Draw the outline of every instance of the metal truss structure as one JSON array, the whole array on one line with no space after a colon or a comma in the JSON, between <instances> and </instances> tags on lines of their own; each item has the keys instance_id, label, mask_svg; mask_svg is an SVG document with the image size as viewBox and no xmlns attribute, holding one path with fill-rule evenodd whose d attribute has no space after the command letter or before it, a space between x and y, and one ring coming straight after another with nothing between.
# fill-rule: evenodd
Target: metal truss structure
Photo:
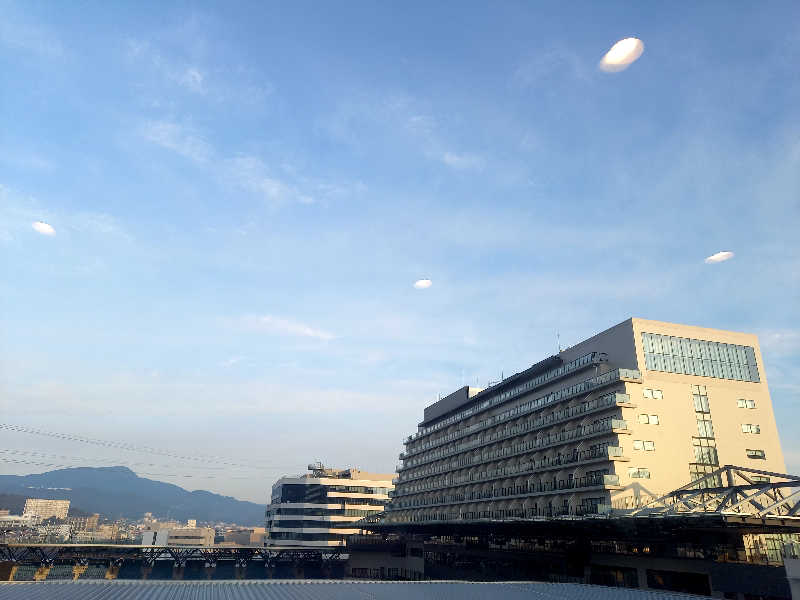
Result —
<instances>
[{"instance_id":1,"label":"metal truss structure","mask_svg":"<svg viewBox=\"0 0 800 600\"><path fill-rule=\"evenodd\" d=\"M712 514L749 516L761 518L773 517L780 518L794 517L800 519L800 477L732 465L725 465L688 484L660 497L647 501L639 507L625 510L613 510L614 514L624 516L659 516L691 514Z\"/></svg>"},{"instance_id":2,"label":"metal truss structure","mask_svg":"<svg viewBox=\"0 0 800 600\"><path fill-rule=\"evenodd\" d=\"M33 564L51 567L55 561L73 563L77 565L92 562L101 562L118 565L128 561L140 561L143 565L151 567L158 561L169 561L179 568L185 566L188 561L202 561L206 567L215 567L219 561L233 561L236 568L245 568L250 562L261 562L267 567L273 567L279 564L334 563L345 559L342 547L316 548L212 547L142 546L123 545L21 544L0 545L0 562L5 561L21 564Z\"/></svg>"}]
</instances>

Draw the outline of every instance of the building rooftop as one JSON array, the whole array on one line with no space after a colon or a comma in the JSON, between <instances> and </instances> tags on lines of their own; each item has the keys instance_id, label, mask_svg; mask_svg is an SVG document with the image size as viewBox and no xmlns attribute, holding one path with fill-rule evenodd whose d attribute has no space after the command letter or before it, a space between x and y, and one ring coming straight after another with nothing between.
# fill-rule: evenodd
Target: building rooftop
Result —
<instances>
[{"instance_id":1,"label":"building rooftop","mask_svg":"<svg viewBox=\"0 0 800 600\"><path fill-rule=\"evenodd\" d=\"M685 600L697 597L678 593L614 588L581 584L530 582L476 583L452 581L430 582L388 582L301 580L275 580L267 581L192 582L142 581L0 583L0 600L32 600L55 598L66 600L134 598L138 600L167 600L180 599L227 600L262 598L273 600L315 600L322 598L333 600L348 600L361 597L377 600L404 600L411 598L446 600L527 600L533 599L550 600Z\"/></svg>"}]
</instances>

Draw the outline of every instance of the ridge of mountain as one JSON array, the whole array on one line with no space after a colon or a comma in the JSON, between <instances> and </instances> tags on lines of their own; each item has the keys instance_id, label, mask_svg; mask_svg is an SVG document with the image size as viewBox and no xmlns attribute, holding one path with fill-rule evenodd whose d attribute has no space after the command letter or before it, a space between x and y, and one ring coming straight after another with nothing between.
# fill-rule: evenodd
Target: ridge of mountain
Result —
<instances>
[{"instance_id":1,"label":"ridge of mountain","mask_svg":"<svg viewBox=\"0 0 800 600\"><path fill-rule=\"evenodd\" d=\"M196 519L203 522L225 522L251 526L263 524L265 506L202 490L189 491L176 485L138 476L127 467L114 466L110 467L83 467L60 469L39 474L21 475L0 475L0 493L51 499L69 499L73 505L80 507L83 511L96 512L110 519L122 518L139 519L146 512L151 512L156 518L178 520Z\"/></svg>"}]
</instances>

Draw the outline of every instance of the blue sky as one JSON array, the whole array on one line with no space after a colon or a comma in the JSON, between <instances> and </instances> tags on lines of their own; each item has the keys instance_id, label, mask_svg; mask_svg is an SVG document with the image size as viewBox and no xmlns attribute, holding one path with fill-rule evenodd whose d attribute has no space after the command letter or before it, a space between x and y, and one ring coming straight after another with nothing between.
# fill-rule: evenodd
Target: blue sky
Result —
<instances>
[{"instance_id":1,"label":"blue sky","mask_svg":"<svg viewBox=\"0 0 800 600\"><path fill-rule=\"evenodd\" d=\"M45 471L45 464L129 464L168 481L262 501L276 475L302 471L311 460L391 472L425 405L464 383L480 384L528 366L566 345L633 316L759 333L788 468L800 473L800 422L795 415L800 393L800 77L800 6L795 3L601 4L467 3L80 3L1 2L0 101L0 407L3 423L167 449L171 458L2 430L1 472ZM596 67L612 43L632 35L644 40L644 55L627 70L607 74ZM236 458L250 466L205 469L176 456L189 452ZM723 249L736 253L728 262L706 265L702 259ZM54 226L56 236L39 235L30 225L39 219ZM427 291L411 286L422 276L434 280Z\"/></svg>"}]
</instances>

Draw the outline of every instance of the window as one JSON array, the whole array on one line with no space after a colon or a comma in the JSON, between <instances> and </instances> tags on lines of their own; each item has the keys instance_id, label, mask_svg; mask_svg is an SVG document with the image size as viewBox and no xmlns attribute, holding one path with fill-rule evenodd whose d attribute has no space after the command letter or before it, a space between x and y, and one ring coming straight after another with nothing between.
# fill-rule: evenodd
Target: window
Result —
<instances>
[{"instance_id":1,"label":"window","mask_svg":"<svg viewBox=\"0 0 800 600\"><path fill-rule=\"evenodd\" d=\"M755 401L750 399L738 399L737 402L737 407L741 408L745 408L754 409L755 407Z\"/></svg>"},{"instance_id":2,"label":"window","mask_svg":"<svg viewBox=\"0 0 800 600\"><path fill-rule=\"evenodd\" d=\"M756 475L751 475L750 478L753 482L760 483L768 483L770 482L770 478L768 476Z\"/></svg>"},{"instance_id":3,"label":"window","mask_svg":"<svg viewBox=\"0 0 800 600\"><path fill-rule=\"evenodd\" d=\"M654 441L644 441L644 450L647 451L653 451L655 450L655 446Z\"/></svg>"},{"instance_id":4,"label":"window","mask_svg":"<svg viewBox=\"0 0 800 600\"><path fill-rule=\"evenodd\" d=\"M633 443L633 449L636 450L642 450L643 448L643 441L641 440L634 440Z\"/></svg>"},{"instance_id":5,"label":"window","mask_svg":"<svg viewBox=\"0 0 800 600\"><path fill-rule=\"evenodd\" d=\"M643 391L643 397L646 398L650 398L654 397L652 395L653 390L649 388L644 388Z\"/></svg>"},{"instance_id":6,"label":"window","mask_svg":"<svg viewBox=\"0 0 800 600\"><path fill-rule=\"evenodd\" d=\"M675 337L649 333L642 333L642 338L646 368L650 370L742 381L756 382L760 380L753 347L709 341Z\"/></svg>"},{"instance_id":7,"label":"window","mask_svg":"<svg viewBox=\"0 0 800 600\"><path fill-rule=\"evenodd\" d=\"M699 437L713 438L714 434L712 422L710 420L698 419L697 424L698 433Z\"/></svg>"},{"instance_id":8,"label":"window","mask_svg":"<svg viewBox=\"0 0 800 600\"><path fill-rule=\"evenodd\" d=\"M708 400L708 396L694 394L693 399L695 412L709 413L710 409Z\"/></svg>"},{"instance_id":9,"label":"window","mask_svg":"<svg viewBox=\"0 0 800 600\"><path fill-rule=\"evenodd\" d=\"M653 390L652 391L652 397L655 399L663 399L663 393L661 390L655 389Z\"/></svg>"},{"instance_id":10,"label":"window","mask_svg":"<svg viewBox=\"0 0 800 600\"><path fill-rule=\"evenodd\" d=\"M741 427L743 433L760 434L760 429L759 425L755 424L742 424Z\"/></svg>"},{"instance_id":11,"label":"window","mask_svg":"<svg viewBox=\"0 0 800 600\"><path fill-rule=\"evenodd\" d=\"M746 454L748 458L755 459L765 459L765 454L764 450L758 449L746 449Z\"/></svg>"},{"instance_id":12,"label":"window","mask_svg":"<svg viewBox=\"0 0 800 600\"><path fill-rule=\"evenodd\" d=\"M634 478L643 478L650 479L650 473L648 469L644 468L631 467L628 470L629 477Z\"/></svg>"},{"instance_id":13,"label":"window","mask_svg":"<svg viewBox=\"0 0 800 600\"><path fill-rule=\"evenodd\" d=\"M638 419L639 423L646 424L650 423L649 422L649 416L646 414L639 414Z\"/></svg>"},{"instance_id":14,"label":"window","mask_svg":"<svg viewBox=\"0 0 800 600\"><path fill-rule=\"evenodd\" d=\"M658 415L652 414L650 415L649 416L649 424L659 425L659 419Z\"/></svg>"},{"instance_id":15,"label":"window","mask_svg":"<svg viewBox=\"0 0 800 600\"><path fill-rule=\"evenodd\" d=\"M643 388L643 397L647 399L663 399L663 394L662 390L647 388Z\"/></svg>"},{"instance_id":16,"label":"window","mask_svg":"<svg viewBox=\"0 0 800 600\"><path fill-rule=\"evenodd\" d=\"M716 448L710 447L694 446L695 463L707 465L718 465L718 457Z\"/></svg>"}]
</instances>

